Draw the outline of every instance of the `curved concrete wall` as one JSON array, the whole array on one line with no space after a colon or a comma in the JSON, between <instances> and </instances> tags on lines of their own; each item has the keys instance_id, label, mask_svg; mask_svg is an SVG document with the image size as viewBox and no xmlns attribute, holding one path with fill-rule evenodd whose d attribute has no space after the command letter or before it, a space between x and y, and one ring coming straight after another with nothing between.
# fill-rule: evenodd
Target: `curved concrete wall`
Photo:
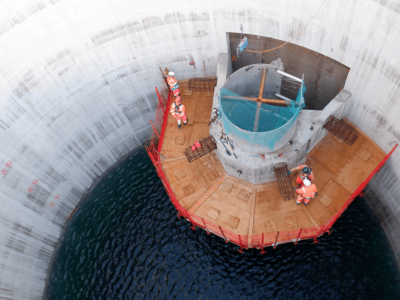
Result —
<instances>
[{"instance_id":1,"label":"curved concrete wall","mask_svg":"<svg viewBox=\"0 0 400 300\"><path fill-rule=\"evenodd\" d=\"M218 54L229 51L225 32L239 32L242 23L244 32L284 40L299 31L322 4L323 0L268 0L175 1L59 0L2 0L0 6L0 105L0 158L1 230L0 297L15 299L40 299L44 292L46 276L55 247L69 216L81 198L100 175L119 159L149 138L148 118L152 118L156 104L154 89L160 82L159 66L175 70L178 79L199 76L215 76ZM387 152L400 138L399 103L400 64L398 58L400 23L400 5L396 0L374 1L331 1L331 2L293 42L335 59L351 68L345 88L352 92L353 97L348 106L348 118L364 130ZM383 220L388 224L395 221L399 195L396 166L400 165L400 150L391 159L385 173L381 172L370 187L382 200L380 206L390 207ZM191 55L195 61L196 69L188 65Z\"/></svg>"}]
</instances>

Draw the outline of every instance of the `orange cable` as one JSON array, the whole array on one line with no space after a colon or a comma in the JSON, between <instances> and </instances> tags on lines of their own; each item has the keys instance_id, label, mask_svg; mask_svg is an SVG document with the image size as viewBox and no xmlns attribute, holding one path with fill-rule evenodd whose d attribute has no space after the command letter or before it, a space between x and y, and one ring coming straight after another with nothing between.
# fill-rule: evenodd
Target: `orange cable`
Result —
<instances>
[{"instance_id":1,"label":"orange cable","mask_svg":"<svg viewBox=\"0 0 400 300\"><path fill-rule=\"evenodd\" d=\"M311 21L327 7L332 0L329 0L323 8L324 3L328 0L324 0L319 9L311 18L303 28L295 35L286 42L277 47L271 49L256 51L258 50L251 50L245 49L244 51L255 53L266 53L280 48L284 46L294 39L297 36L308 26Z\"/></svg>"}]
</instances>

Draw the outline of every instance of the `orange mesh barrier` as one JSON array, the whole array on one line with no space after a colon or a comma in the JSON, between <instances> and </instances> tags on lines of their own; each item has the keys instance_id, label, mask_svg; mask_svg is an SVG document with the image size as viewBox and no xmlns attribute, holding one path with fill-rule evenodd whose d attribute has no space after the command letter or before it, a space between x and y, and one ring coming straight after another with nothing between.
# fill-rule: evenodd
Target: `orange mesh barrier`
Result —
<instances>
[{"instance_id":1,"label":"orange mesh barrier","mask_svg":"<svg viewBox=\"0 0 400 300\"><path fill-rule=\"evenodd\" d=\"M345 203L341 209L324 225L319 227L303 228L290 231L262 233L261 235L251 236L235 234L225 228L208 221L196 215L191 215L178 201L162 169L160 154L167 124L168 112L168 107L172 100L172 93L163 80L163 85L161 94L157 91L159 101L154 122L151 122L153 126L153 130L149 144L145 148L158 174L172 203L178 211L178 217L182 216L192 224L191 228L195 230L196 226L205 229L208 234L212 233L222 238L227 242L231 242L241 247L239 252L243 252L242 249L253 248L260 248L262 253L266 252L263 248L269 246L277 247L279 244L291 242L297 244L298 240L311 239L315 240L326 232L330 232L330 229L336 221L353 201L356 197L360 195L365 187L372 178L380 169L391 155L398 145L396 144L391 151L380 163L364 182L363 181L356 190Z\"/></svg>"}]
</instances>

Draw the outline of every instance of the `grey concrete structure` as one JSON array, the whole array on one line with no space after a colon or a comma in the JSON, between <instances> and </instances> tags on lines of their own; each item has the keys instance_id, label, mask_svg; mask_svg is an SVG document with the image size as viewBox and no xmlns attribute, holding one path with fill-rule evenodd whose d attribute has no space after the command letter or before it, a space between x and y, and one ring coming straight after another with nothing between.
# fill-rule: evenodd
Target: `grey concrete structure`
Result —
<instances>
[{"instance_id":1,"label":"grey concrete structure","mask_svg":"<svg viewBox=\"0 0 400 300\"><path fill-rule=\"evenodd\" d=\"M160 84L159 66L175 70L178 79L194 77L216 76L219 52L230 56L227 37L228 32L240 32L240 23L245 33L286 40L297 33L320 8L322 0L293 1L269 0L173 1L59 0L2 0L0 7L0 89L1 93L0 132L0 191L2 206L0 213L1 238L0 297L12 299L41 299L51 258L69 216L82 197L101 174L127 153L137 147L149 138L148 119L152 117L156 104L154 88ZM400 66L398 52L400 45L400 4L396 0L378 1L374 0L356 1L327 1L327 6L292 43L307 48L336 60L350 68L345 87L352 94L344 114L388 152L400 138L400 124L399 120ZM399 231L400 197L398 178L400 174L400 151L397 151L373 181L368 190L369 202L379 216L397 255L400 259ZM192 55L197 69L188 64Z\"/></svg>"},{"instance_id":2,"label":"grey concrete structure","mask_svg":"<svg viewBox=\"0 0 400 300\"><path fill-rule=\"evenodd\" d=\"M282 144L277 150L271 151L266 147L255 147L255 151L244 141L230 133L228 136L236 146L234 150L236 155L228 155L220 139L222 130L225 126L222 119L220 119L210 126L210 134L214 136L218 145L216 152L217 156L228 174L255 184L273 181L276 179L273 169L276 163L286 162L290 169L304 162L307 153L312 150L328 132L323 126L327 118L332 115L339 119L345 115L346 104L352 95L348 90L343 90L322 110L311 110L303 109L300 113L297 121L293 126L288 139L285 139L286 135L283 138L285 146L280 141L276 144ZM233 78L234 75L240 74L246 71L241 69L230 76L226 67L229 63L227 55L221 54L219 59L218 68L218 77L217 87L224 87L234 91L234 85L229 85L229 78ZM220 109L218 105L218 93L214 93L213 106ZM263 153L266 159L261 159L256 153ZM286 155L279 157L279 153L289 153ZM260 82L260 78L256 78L255 83ZM250 82L245 84L250 86L254 82ZM249 77L255 77L252 73ZM277 87L275 83L272 87ZM289 138L291 142L288 145Z\"/></svg>"}]
</instances>

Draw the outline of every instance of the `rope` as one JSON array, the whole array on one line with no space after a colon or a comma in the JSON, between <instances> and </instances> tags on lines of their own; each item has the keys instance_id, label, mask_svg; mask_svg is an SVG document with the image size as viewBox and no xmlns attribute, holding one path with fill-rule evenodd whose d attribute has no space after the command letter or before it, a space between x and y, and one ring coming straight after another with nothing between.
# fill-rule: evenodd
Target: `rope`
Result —
<instances>
[{"instance_id":1,"label":"rope","mask_svg":"<svg viewBox=\"0 0 400 300\"><path fill-rule=\"evenodd\" d=\"M324 10L329 4L332 0L324 0L319 9L311 18L302 29L291 38L287 41L279 46L271 49L256 51L258 50L250 50L246 49L243 51L245 51L253 53L266 53L280 48L283 47L289 43L302 32L303 32L306 27L310 24L312 20ZM325 6L324 5L326 1L328 1Z\"/></svg>"}]
</instances>

